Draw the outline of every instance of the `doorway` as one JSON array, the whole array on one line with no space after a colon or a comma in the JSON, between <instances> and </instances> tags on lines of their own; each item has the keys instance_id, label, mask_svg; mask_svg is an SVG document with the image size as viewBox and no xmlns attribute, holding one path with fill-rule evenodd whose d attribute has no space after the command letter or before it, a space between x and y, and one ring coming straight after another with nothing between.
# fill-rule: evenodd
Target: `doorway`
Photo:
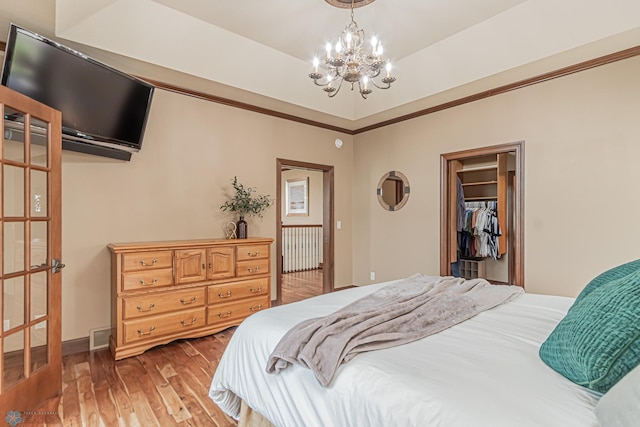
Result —
<instances>
[{"instance_id":1,"label":"doorway","mask_svg":"<svg viewBox=\"0 0 640 427\"><path fill-rule=\"evenodd\" d=\"M307 283L312 287L312 283L322 281L316 285L321 286L321 293L327 293L334 290L334 249L333 245L334 239L333 231L334 181L334 170L333 166L283 159L276 159L276 262L277 266L276 273L276 299L273 305L279 305L283 303L283 274L284 270L283 249L283 221L286 215L308 214L308 199L306 204L290 205L294 208L289 212L284 209L282 200L286 200L288 196L300 194L304 190L297 185L304 186L304 180L296 179L288 183L283 177L284 172L289 170L304 171L317 174L322 183L321 230L318 237L321 245L321 268L315 272L301 275L299 283ZM291 188L291 194L286 193L288 188ZM310 191L307 185L306 191Z\"/></svg>"},{"instance_id":2,"label":"doorway","mask_svg":"<svg viewBox=\"0 0 640 427\"><path fill-rule=\"evenodd\" d=\"M468 278L477 277L484 277L493 282L520 286L524 287L524 141L513 143L460 151L441 155L440 275L445 276L454 275ZM457 207L460 201L458 197L461 191L465 205L483 203L496 211L496 215L501 231L497 237L498 247L493 256L469 256L461 250L461 236L458 215L460 211Z\"/></svg>"}]
</instances>

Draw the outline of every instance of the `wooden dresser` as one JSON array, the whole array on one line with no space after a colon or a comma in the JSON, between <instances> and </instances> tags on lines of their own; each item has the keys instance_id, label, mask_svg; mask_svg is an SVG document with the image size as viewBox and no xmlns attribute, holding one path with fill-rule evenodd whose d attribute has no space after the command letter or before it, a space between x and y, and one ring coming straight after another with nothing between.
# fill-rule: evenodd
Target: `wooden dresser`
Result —
<instances>
[{"instance_id":1,"label":"wooden dresser","mask_svg":"<svg viewBox=\"0 0 640 427\"><path fill-rule=\"evenodd\" d=\"M270 281L270 249L273 238L250 238L244 239L226 240L222 239L111 244L107 246L111 252L112 300L110 350L116 360L140 354L149 348L183 338L193 338L211 334L238 324L252 313L269 307L271 302Z\"/></svg>"}]
</instances>

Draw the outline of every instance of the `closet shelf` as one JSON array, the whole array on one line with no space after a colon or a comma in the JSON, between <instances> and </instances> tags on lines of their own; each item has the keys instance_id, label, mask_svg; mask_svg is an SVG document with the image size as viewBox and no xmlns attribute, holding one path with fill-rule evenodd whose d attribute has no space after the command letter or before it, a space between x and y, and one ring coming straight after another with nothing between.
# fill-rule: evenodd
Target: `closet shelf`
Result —
<instances>
[{"instance_id":1,"label":"closet shelf","mask_svg":"<svg viewBox=\"0 0 640 427\"><path fill-rule=\"evenodd\" d=\"M486 171L497 170L497 165L491 165L487 166L483 166L470 168L458 170L457 173L464 173L471 172Z\"/></svg>"},{"instance_id":2,"label":"closet shelf","mask_svg":"<svg viewBox=\"0 0 640 427\"><path fill-rule=\"evenodd\" d=\"M497 180L494 180L490 181L483 181L466 183L462 183L462 187L473 186L490 185L494 185L498 183L498 181Z\"/></svg>"}]
</instances>

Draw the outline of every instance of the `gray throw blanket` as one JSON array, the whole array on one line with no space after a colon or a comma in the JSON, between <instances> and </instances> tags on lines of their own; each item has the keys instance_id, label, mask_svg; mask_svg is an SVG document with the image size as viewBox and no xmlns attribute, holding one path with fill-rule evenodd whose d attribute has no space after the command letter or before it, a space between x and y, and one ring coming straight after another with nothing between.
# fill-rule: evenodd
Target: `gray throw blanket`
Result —
<instances>
[{"instance_id":1,"label":"gray throw blanket","mask_svg":"<svg viewBox=\"0 0 640 427\"><path fill-rule=\"evenodd\" d=\"M397 283L386 286L358 300L327 316L309 319L298 324L285 334L269 357L266 369L268 373L276 373L294 363L311 369L321 385L327 387L331 382L340 364L347 362L361 352L391 347L411 342L441 331L511 299L523 292L522 288L514 286L493 285L483 279L464 280L460 278L427 276L416 274Z\"/></svg>"}]
</instances>

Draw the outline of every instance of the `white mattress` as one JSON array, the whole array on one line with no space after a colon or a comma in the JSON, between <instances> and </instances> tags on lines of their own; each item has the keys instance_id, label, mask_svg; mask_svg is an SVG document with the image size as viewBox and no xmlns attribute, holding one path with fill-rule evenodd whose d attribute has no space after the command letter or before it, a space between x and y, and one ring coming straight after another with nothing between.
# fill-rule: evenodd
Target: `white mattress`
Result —
<instances>
[{"instance_id":1,"label":"white mattress","mask_svg":"<svg viewBox=\"0 0 640 427\"><path fill-rule=\"evenodd\" d=\"M246 319L235 332L220 362L211 384L210 397L230 416L238 418L241 399L278 426L322 427L459 426L545 426L599 426L593 410L599 398L597 394L570 382L545 365L538 356L539 347L573 302L572 298L526 294L442 332L409 344L359 355L339 369L331 387L322 388L311 372L299 366L293 366L278 374L267 374L265 368L269 354L286 331L301 320L326 315L388 283L384 283L341 291L259 312Z\"/></svg>"}]
</instances>

